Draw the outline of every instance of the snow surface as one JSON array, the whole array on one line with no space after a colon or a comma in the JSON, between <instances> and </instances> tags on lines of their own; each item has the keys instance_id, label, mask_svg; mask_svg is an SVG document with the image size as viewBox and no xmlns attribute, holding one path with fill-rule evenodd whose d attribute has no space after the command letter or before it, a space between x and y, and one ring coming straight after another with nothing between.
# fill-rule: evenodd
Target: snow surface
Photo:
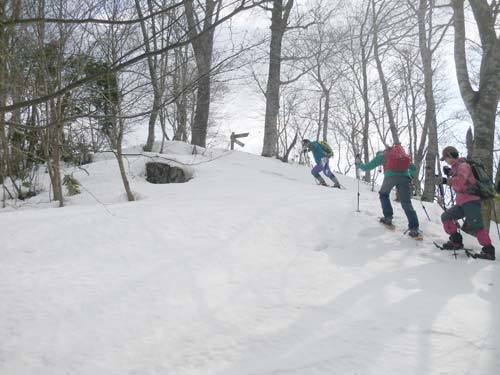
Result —
<instances>
[{"instance_id":1,"label":"snow surface","mask_svg":"<svg viewBox=\"0 0 500 375\"><path fill-rule=\"evenodd\" d=\"M315 186L308 168L239 152L208 150L202 155L191 155L191 146L170 142L164 155L151 157L168 158L192 165L188 169L195 176L186 184L152 185L144 180L144 165L150 157L129 157L127 165L132 187L141 199L126 203L116 161L110 156L101 156L84 170L75 169L74 174L84 187L81 195L70 197L65 208L53 208L46 192L18 208L0 210L0 375L50 374L107 375L195 374L254 375L289 374L320 375L344 374L402 375L450 374L500 375L500 292L500 263L454 257L433 247L432 240L446 240L439 224L440 207L425 203L433 222L427 221L420 202L414 201L426 239L419 243L402 235L407 223L399 204L395 203L397 231L387 231L376 222L380 212L378 194L361 183L361 213L356 212L357 180L339 176L347 191ZM465 243L478 249L475 239L468 237Z\"/></svg>"}]
</instances>

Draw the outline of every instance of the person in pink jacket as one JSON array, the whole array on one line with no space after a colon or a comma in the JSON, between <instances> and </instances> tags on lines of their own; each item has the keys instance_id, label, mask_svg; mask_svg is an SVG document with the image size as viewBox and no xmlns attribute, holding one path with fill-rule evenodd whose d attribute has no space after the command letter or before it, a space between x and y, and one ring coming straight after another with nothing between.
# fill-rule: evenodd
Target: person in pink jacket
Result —
<instances>
[{"instance_id":1,"label":"person in pink jacket","mask_svg":"<svg viewBox=\"0 0 500 375\"><path fill-rule=\"evenodd\" d=\"M444 212L441 217L444 229L449 236L449 241L443 244L443 248L452 250L463 248L463 241L462 236L458 231L456 221L457 220L465 217L466 222L474 232L479 242L483 247L481 253L476 256L483 259L495 260L495 249L492 244L488 231L484 227L481 214L481 197L473 194L476 190L477 181L474 175L471 167L467 162L465 158L460 158L457 149L452 146L448 146L443 149L441 160L446 162L452 168L444 167L448 179L443 179L443 183L450 185L456 193L456 204Z\"/></svg>"}]
</instances>

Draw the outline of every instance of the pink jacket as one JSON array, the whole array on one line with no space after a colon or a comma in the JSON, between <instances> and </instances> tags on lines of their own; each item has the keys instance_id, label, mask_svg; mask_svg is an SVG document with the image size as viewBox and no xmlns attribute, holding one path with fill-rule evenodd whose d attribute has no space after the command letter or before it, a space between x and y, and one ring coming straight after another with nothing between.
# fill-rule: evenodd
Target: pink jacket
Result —
<instances>
[{"instance_id":1,"label":"pink jacket","mask_svg":"<svg viewBox=\"0 0 500 375\"><path fill-rule=\"evenodd\" d=\"M469 164L467 163L465 158L459 158L451 167L451 177L447 183L453 188L456 193L456 205L461 206L466 203L476 201L480 201L480 196L474 195L467 193L468 189L473 186L477 183L477 181L473 174L472 170Z\"/></svg>"}]
</instances>

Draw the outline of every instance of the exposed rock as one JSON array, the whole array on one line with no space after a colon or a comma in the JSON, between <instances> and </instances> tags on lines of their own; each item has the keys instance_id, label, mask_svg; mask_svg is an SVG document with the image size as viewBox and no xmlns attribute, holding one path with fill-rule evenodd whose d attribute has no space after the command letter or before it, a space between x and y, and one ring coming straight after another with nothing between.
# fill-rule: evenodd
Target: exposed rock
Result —
<instances>
[{"instance_id":1,"label":"exposed rock","mask_svg":"<svg viewBox=\"0 0 500 375\"><path fill-rule=\"evenodd\" d=\"M147 162L146 165L146 180L151 183L157 184L176 183L183 183L187 181L186 175L182 169L178 167L172 166L162 162Z\"/></svg>"}]
</instances>

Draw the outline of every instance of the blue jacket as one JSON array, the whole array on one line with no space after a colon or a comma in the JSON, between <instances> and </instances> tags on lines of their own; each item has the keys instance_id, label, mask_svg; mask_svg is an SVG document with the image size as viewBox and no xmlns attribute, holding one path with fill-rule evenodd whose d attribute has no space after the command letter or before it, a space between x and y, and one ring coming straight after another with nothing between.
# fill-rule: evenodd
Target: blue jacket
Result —
<instances>
[{"instance_id":1,"label":"blue jacket","mask_svg":"<svg viewBox=\"0 0 500 375\"><path fill-rule=\"evenodd\" d=\"M326 153L318 142L314 141L311 141L309 145L309 149L313 154L316 164L320 164L323 157L327 157L327 155Z\"/></svg>"}]
</instances>

